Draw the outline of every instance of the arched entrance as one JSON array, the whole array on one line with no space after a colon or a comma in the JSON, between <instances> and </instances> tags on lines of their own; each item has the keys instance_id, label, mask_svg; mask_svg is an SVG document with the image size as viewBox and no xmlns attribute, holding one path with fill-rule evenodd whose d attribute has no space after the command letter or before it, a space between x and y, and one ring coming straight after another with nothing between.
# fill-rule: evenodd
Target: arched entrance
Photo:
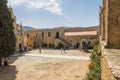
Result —
<instances>
[{"instance_id":1,"label":"arched entrance","mask_svg":"<svg viewBox=\"0 0 120 80\"><path fill-rule=\"evenodd\" d=\"M22 46L20 42L19 44L19 52L23 51L22 50Z\"/></svg>"},{"instance_id":2,"label":"arched entrance","mask_svg":"<svg viewBox=\"0 0 120 80\"><path fill-rule=\"evenodd\" d=\"M76 48L79 48L80 47L80 43L76 43Z\"/></svg>"},{"instance_id":3,"label":"arched entrance","mask_svg":"<svg viewBox=\"0 0 120 80\"><path fill-rule=\"evenodd\" d=\"M20 42L19 45L19 50L21 50L22 46Z\"/></svg>"}]
</instances>

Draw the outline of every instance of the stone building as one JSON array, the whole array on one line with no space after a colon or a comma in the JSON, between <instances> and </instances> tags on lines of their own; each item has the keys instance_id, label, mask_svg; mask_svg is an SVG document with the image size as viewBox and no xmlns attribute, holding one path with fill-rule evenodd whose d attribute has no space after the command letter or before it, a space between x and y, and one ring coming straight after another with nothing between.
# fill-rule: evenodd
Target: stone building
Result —
<instances>
[{"instance_id":1,"label":"stone building","mask_svg":"<svg viewBox=\"0 0 120 80\"><path fill-rule=\"evenodd\" d=\"M15 32L16 30L15 36L16 34L16 49L18 50L25 47L26 45L27 47L26 40L26 36L24 35L24 31L22 29L22 24L16 24L16 28Z\"/></svg>"},{"instance_id":2,"label":"stone building","mask_svg":"<svg viewBox=\"0 0 120 80\"><path fill-rule=\"evenodd\" d=\"M102 63L101 61L102 73L101 79L104 80L120 80L120 0L102 0L103 2L102 1L102 6L100 8L100 38L99 42L100 41L101 57Z\"/></svg>"},{"instance_id":3,"label":"stone building","mask_svg":"<svg viewBox=\"0 0 120 80\"><path fill-rule=\"evenodd\" d=\"M18 24L16 22L16 15L15 17L12 9L10 6L9 10L11 13L11 15L14 21L13 22L14 31L16 38L16 51L17 51L25 46L27 46L26 43L26 36L24 35L24 31L22 29L22 23Z\"/></svg>"},{"instance_id":4,"label":"stone building","mask_svg":"<svg viewBox=\"0 0 120 80\"><path fill-rule=\"evenodd\" d=\"M31 47L40 46L48 48L55 48L59 45L62 44L64 46L69 47L73 47L73 46L77 48L78 46L79 48L80 42L83 39L89 39L87 38L92 39L90 40L94 43L97 42L97 35L98 27L84 28L67 28L61 27L61 28L45 29L34 30L25 32L25 33L27 36L27 44L31 46Z\"/></svg>"},{"instance_id":5,"label":"stone building","mask_svg":"<svg viewBox=\"0 0 120 80\"><path fill-rule=\"evenodd\" d=\"M120 31L119 33L120 29L120 10L119 12L120 8L120 4L119 6L120 0L103 0L102 7L100 7L100 29L101 33L100 31L103 40L105 41L108 47L115 48L120 48L120 36L119 38Z\"/></svg>"},{"instance_id":6,"label":"stone building","mask_svg":"<svg viewBox=\"0 0 120 80\"><path fill-rule=\"evenodd\" d=\"M34 29L35 30L30 31L26 31L25 33L26 37L26 42L28 47L37 48L40 44L40 37L38 36L39 32L38 31Z\"/></svg>"}]
</instances>

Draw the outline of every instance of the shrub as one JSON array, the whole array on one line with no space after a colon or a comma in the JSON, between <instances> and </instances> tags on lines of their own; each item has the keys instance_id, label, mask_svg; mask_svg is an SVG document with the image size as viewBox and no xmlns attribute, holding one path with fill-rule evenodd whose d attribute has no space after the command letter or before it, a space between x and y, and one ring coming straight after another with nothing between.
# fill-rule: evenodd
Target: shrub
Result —
<instances>
[{"instance_id":1,"label":"shrub","mask_svg":"<svg viewBox=\"0 0 120 80\"><path fill-rule=\"evenodd\" d=\"M93 51L90 57L91 61L91 62L88 66L89 70L89 74L88 72L87 75L86 80L101 80L101 63L100 56L101 56L99 52L98 54L98 49L99 45L95 45L93 49Z\"/></svg>"},{"instance_id":2,"label":"shrub","mask_svg":"<svg viewBox=\"0 0 120 80\"><path fill-rule=\"evenodd\" d=\"M80 42L81 46L80 44L81 49L82 49L86 52L88 52L88 49L93 49L93 47L90 40L88 39L82 39Z\"/></svg>"}]
</instances>

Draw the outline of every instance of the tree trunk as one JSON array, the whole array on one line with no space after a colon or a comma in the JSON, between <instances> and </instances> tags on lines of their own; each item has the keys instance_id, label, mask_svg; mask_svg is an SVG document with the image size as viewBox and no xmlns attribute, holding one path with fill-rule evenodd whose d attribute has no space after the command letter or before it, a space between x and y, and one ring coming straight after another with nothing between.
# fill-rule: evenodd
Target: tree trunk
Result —
<instances>
[{"instance_id":1,"label":"tree trunk","mask_svg":"<svg viewBox=\"0 0 120 80\"><path fill-rule=\"evenodd\" d=\"M2 66L2 55L0 53L0 66Z\"/></svg>"},{"instance_id":2,"label":"tree trunk","mask_svg":"<svg viewBox=\"0 0 120 80\"><path fill-rule=\"evenodd\" d=\"M4 61L4 66L8 66L8 61Z\"/></svg>"},{"instance_id":3,"label":"tree trunk","mask_svg":"<svg viewBox=\"0 0 120 80\"><path fill-rule=\"evenodd\" d=\"M8 66L8 58L4 58L4 66Z\"/></svg>"},{"instance_id":4,"label":"tree trunk","mask_svg":"<svg viewBox=\"0 0 120 80\"><path fill-rule=\"evenodd\" d=\"M2 58L0 56L0 66L2 66Z\"/></svg>"}]
</instances>

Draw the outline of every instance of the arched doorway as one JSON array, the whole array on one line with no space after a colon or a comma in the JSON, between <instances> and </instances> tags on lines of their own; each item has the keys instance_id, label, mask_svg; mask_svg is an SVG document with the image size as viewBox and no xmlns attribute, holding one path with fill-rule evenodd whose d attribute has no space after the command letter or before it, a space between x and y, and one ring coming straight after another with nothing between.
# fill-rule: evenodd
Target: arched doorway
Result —
<instances>
[{"instance_id":1,"label":"arched doorway","mask_svg":"<svg viewBox=\"0 0 120 80\"><path fill-rule=\"evenodd\" d=\"M21 43L19 43L19 49L23 48L22 47Z\"/></svg>"},{"instance_id":2,"label":"arched doorway","mask_svg":"<svg viewBox=\"0 0 120 80\"><path fill-rule=\"evenodd\" d=\"M76 48L79 48L80 47L80 43L76 43Z\"/></svg>"},{"instance_id":3,"label":"arched doorway","mask_svg":"<svg viewBox=\"0 0 120 80\"><path fill-rule=\"evenodd\" d=\"M19 52L23 51L22 50L22 46L20 42L19 44Z\"/></svg>"}]
</instances>

